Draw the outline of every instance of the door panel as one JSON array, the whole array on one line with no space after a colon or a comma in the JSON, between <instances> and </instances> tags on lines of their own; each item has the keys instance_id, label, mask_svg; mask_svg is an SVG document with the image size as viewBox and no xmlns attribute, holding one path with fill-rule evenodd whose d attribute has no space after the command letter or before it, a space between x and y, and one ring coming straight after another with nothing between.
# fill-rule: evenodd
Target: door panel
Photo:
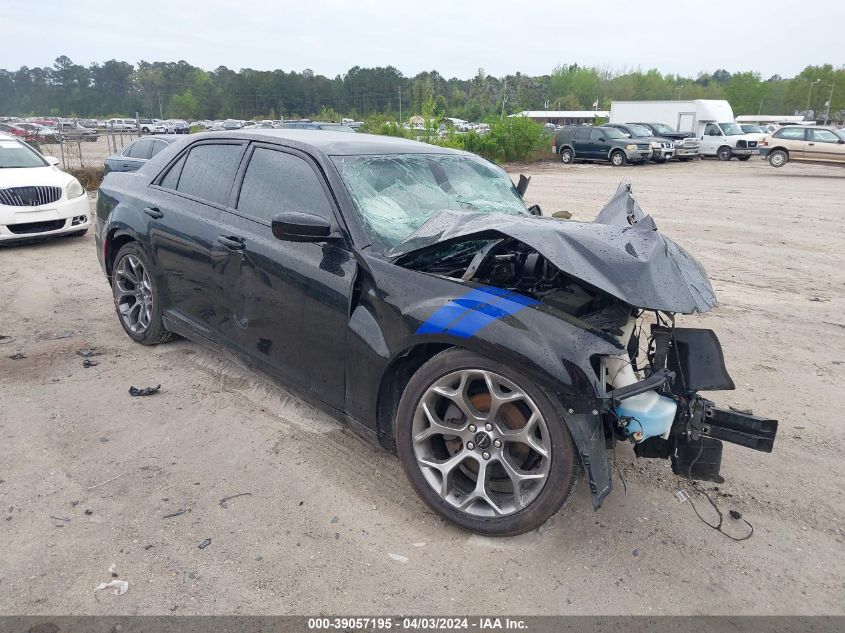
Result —
<instances>
[{"instance_id":1,"label":"door panel","mask_svg":"<svg viewBox=\"0 0 845 633\"><path fill-rule=\"evenodd\" d=\"M838 136L829 130L812 128L807 130L808 140L805 151L805 159L827 161L845 162L845 144L841 144Z\"/></svg>"},{"instance_id":2,"label":"door panel","mask_svg":"<svg viewBox=\"0 0 845 633\"><path fill-rule=\"evenodd\" d=\"M293 150L286 151L258 144L252 151L243 173L233 216L237 234L244 238L244 250L230 258L229 271L237 268L237 285L232 285L219 270L214 273L226 287L220 291L228 295L231 312L221 326L226 336L235 340L242 351L334 408L343 409L345 389L345 355L350 301L357 264L342 239L319 243L281 241L272 235L271 219L280 212L294 211L319 215L336 224L335 208L328 193L328 184L309 157Z\"/></svg>"},{"instance_id":3,"label":"door panel","mask_svg":"<svg viewBox=\"0 0 845 633\"><path fill-rule=\"evenodd\" d=\"M349 304L357 263L344 247L334 244L285 242L274 238L270 226L232 215L234 232L243 237L244 250L215 258L213 266L214 284L221 299L216 324L225 340L232 341L240 350L289 382L300 387L335 408L343 410L345 389L345 354Z\"/></svg>"},{"instance_id":4,"label":"door panel","mask_svg":"<svg viewBox=\"0 0 845 633\"><path fill-rule=\"evenodd\" d=\"M719 126L714 123L707 123L704 127L700 140L700 153L708 155L715 155L721 146L728 144L726 139Z\"/></svg>"},{"instance_id":5,"label":"door panel","mask_svg":"<svg viewBox=\"0 0 845 633\"><path fill-rule=\"evenodd\" d=\"M217 239L234 232L229 216L222 208L229 202L236 174L245 148L245 142L197 142L167 169L149 190L151 203L146 212L153 217L150 227L152 254L156 261L159 287L163 296L163 307L171 317L185 322L213 340L220 339L219 320L222 309L219 285L215 288L212 270L231 254Z\"/></svg>"}]
</instances>

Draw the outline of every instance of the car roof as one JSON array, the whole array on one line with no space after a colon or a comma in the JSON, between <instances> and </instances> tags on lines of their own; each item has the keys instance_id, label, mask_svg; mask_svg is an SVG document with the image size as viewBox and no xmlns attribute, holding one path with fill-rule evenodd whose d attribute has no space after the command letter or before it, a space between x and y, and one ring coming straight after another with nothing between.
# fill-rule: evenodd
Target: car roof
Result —
<instances>
[{"instance_id":1,"label":"car roof","mask_svg":"<svg viewBox=\"0 0 845 633\"><path fill-rule=\"evenodd\" d=\"M402 154L412 153L465 155L466 152L396 137L369 134L300 129L249 129L229 132L223 136L218 132L213 132L194 135L190 138L216 139L225 138L242 138L258 141L290 141L297 145L311 147L329 155L357 155Z\"/></svg>"},{"instance_id":2,"label":"car roof","mask_svg":"<svg viewBox=\"0 0 845 633\"><path fill-rule=\"evenodd\" d=\"M13 140L18 141L19 139L12 135L2 132L0 132L0 140Z\"/></svg>"}]
</instances>

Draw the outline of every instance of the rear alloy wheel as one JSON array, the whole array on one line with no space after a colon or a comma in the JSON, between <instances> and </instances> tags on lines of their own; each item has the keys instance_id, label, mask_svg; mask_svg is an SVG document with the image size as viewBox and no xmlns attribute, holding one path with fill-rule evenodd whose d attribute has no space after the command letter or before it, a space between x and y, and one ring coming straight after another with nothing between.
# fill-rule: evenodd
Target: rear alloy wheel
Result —
<instances>
[{"instance_id":1,"label":"rear alloy wheel","mask_svg":"<svg viewBox=\"0 0 845 633\"><path fill-rule=\"evenodd\" d=\"M778 168L783 166L789 161L789 157L786 151L780 150L775 150L769 154L768 158L768 162L774 167Z\"/></svg>"},{"instance_id":2,"label":"rear alloy wheel","mask_svg":"<svg viewBox=\"0 0 845 633\"><path fill-rule=\"evenodd\" d=\"M567 164L571 164L574 159L574 155L573 151L569 148L563 148L560 153L560 159L562 163Z\"/></svg>"},{"instance_id":3,"label":"rear alloy wheel","mask_svg":"<svg viewBox=\"0 0 845 633\"><path fill-rule=\"evenodd\" d=\"M523 377L501 364L466 350L452 349L435 356L412 377L402 397L397 414L396 440L400 459L407 476L418 494L440 516L470 531L491 536L511 536L537 528L562 506L571 495L580 472L573 443L567 428L544 393Z\"/></svg>"},{"instance_id":4,"label":"rear alloy wheel","mask_svg":"<svg viewBox=\"0 0 845 633\"><path fill-rule=\"evenodd\" d=\"M722 161L730 161L732 157L732 151L730 147L724 146L719 148L717 155L718 159Z\"/></svg>"},{"instance_id":5,"label":"rear alloy wheel","mask_svg":"<svg viewBox=\"0 0 845 633\"><path fill-rule=\"evenodd\" d=\"M610 161L612 165L617 167L625 165L627 161L626 155L621 151L617 150L612 153L610 157Z\"/></svg>"},{"instance_id":6,"label":"rear alloy wheel","mask_svg":"<svg viewBox=\"0 0 845 633\"><path fill-rule=\"evenodd\" d=\"M172 339L174 335L166 330L163 324L159 301L154 283L150 272L151 268L145 254L136 243L130 243L123 246L117 254L112 275L112 287L115 306L118 317L126 333L137 342L147 345L162 343Z\"/></svg>"}]
</instances>

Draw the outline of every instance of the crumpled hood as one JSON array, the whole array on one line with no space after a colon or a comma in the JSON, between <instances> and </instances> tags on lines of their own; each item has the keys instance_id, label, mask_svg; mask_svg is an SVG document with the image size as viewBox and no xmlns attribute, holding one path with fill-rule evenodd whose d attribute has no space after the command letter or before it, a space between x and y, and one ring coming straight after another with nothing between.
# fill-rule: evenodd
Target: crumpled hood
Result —
<instances>
[{"instance_id":1,"label":"crumpled hood","mask_svg":"<svg viewBox=\"0 0 845 633\"><path fill-rule=\"evenodd\" d=\"M560 270L634 307L680 313L706 312L716 305L716 298L703 267L677 244L657 231L653 219L642 212L632 194L630 184L623 182L593 223L566 221L553 218L501 213L471 213L444 210L436 214L394 249L390 255L399 256L438 244L470 238L480 239L513 238L533 248Z\"/></svg>"}]
</instances>

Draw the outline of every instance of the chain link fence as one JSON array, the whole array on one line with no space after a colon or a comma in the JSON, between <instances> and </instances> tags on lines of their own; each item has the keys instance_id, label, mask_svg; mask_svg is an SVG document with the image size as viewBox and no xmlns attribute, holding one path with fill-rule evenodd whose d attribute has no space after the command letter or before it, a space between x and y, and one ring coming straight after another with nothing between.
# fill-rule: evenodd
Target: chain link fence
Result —
<instances>
[{"instance_id":1,"label":"chain link fence","mask_svg":"<svg viewBox=\"0 0 845 633\"><path fill-rule=\"evenodd\" d=\"M109 156L120 151L127 145L141 136L137 130L121 130L106 128L91 128L79 133L64 133L60 136L52 136L32 142L46 156L53 156L58 159L63 170L92 169L102 169L104 165L104 160Z\"/></svg>"}]
</instances>

